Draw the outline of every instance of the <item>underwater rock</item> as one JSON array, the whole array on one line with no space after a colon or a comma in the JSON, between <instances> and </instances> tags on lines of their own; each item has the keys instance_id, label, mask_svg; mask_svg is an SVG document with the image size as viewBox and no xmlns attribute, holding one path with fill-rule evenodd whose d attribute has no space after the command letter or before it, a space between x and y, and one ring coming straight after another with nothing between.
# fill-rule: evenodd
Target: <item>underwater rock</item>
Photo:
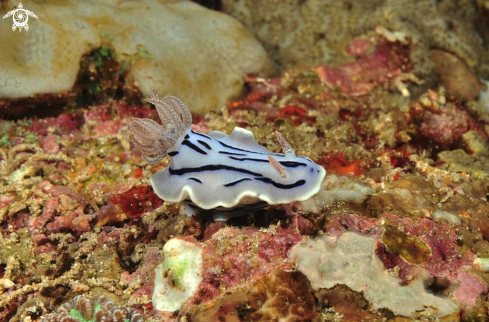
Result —
<instances>
[{"instance_id":1,"label":"underwater rock","mask_svg":"<svg viewBox=\"0 0 489 322\"><path fill-rule=\"evenodd\" d=\"M475 130L484 133L479 128L477 121L472 118L467 111L467 107L458 100L452 98L447 96L444 89L441 89L436 92L431 90L419 97L410 107L410 113L415 123L421 123L419 127L419 134L423 136L423 139L428 139L434 141L443 149L453 149L460 146L462 136L467 132L471 130Z\"/></svg>"},{"instance_id":2,"label":"underwater rock","mask_svg":"<svg viewBox=\"0 0 489 322\"><path fill-rule=\"evenodd\" d=\"M287 253L291 247L302 240L300 235L295 228L283 228L271 225L268 229L246 228L242 229L227 227L222 228L216 232L206 242L198 242L195 238L186 236L173 238L166 243L163 250L165 259L155 271L155 279L150 278L140 289L148 290L153 289L153 308L164 313L179 310L180 315L186 313L196 305L207 305L223 292L252 283L278 270L289 270L293 267L287 257ZM137 303L137 297L143 297L148 293L136 291L131 300ZM125 274L124 281L129 282L129 275Z\"/></svg>"},{"instance_id":3,"label":"underwater rock","mask_svg":"<svg viewBox=\"0 0 489 322\"><path fill-rule=\"evenodd\" d=\"M117 206L119 206L128 216L133 218L141 216L145 212L151 211L159 207L163 204L163 201L157 197L153 190L150 186L142 186L138 187L134 187L127 191L121 194L114 195L110 197L110 202Z\"/></svg>"},{"instance_id":4,"label":"underwater rock","mask_svg":"<svg viewBox=\"0 0 489 322\"><path fill-rule=\"evenodd\" d=\"M460 4L455 0L446 1L424 0L415 2L396 0L356 1L345 2L332 0L294 1L269 0L260 2L259 7L253 0L223 0L225 11L245 24L261 42L276 65L281 68L297 65L313 66L345 61L344 50L352 39L378 26L382 26L394 32L402 32L415 41L416 46L411 56L415 64L414 71L415 75L426 80L428 85L433 85L437 77L434 63L430 58L430 48L437 48L454 54L469 66L478 76L489 77L489 56L483 42L478 21L482 19L479 15L477 2L473 0Z\"/></svg>"},{"instance_id":5,"label":"underwater rock","mask_svg":"<svg viewBox=\"0 0 489 322\"><path fill-rule=\"evenodd\" d=\"M250 289L253 286L249 284L242 285L244 286L234 288L233 291L225 292L214 299L207 303L193 306L189 312L192 322L224 321L229 322L241 322L242 320L239 315L238 309L245 303L247 302Z\"/></svg>"},{"instance_id":6,"label":"underwater rock","mask_svg":"<svg viewBox=\"0 0 489 322\"><path fill-rule=\"evenodd\" d=\"M453 225L457 225L461 223L461 220L455 215L447 211L439 210L435 210L432 215L435 220L437 220L437 221L442 219L446 220L449 224Z\"/></svg>"},{"instance_id":7,"label":"underwater rock","mask_svg":"<svg viewBox=\"0 0 489 322\"><path fill-rule=\"evenodd\" d=\"M397 37L391 38L393 33L389 32L385 28L377 27L376 31L378 35L370 37L368 41L363 37L357 38L347 45L346 52L358 59L354 62L348 62L335 67L324 65L313 68L316 72L321 80L328 88L324 97L331 97L333 90L338 91L343 95L357 96L367 94L374 86L394 87L398 89L405 97L410 95L405 82L409 81L421 83L414 75L408 73L414 68L410 59L410 55L412 48L412 41Z\"/></svg>"},{"instance_id":8,"label":"underwater rock","mask_svg":"<svg viewBox=\"0 0 489 322\"><path fill-rule=\"evenodd\" d=\"M3 23L0 41L7 50L0 51L0 99L24 98L35 94L64 92L70 90L74 84L79 70L81 57L94 49L108 44L115 49L115 59L130 69L129 78L144 94L155 88L164 89L165 93L181 96L197 112L201 113L221 106L232 96L239 94L243 84L242 74L260 72L269 62L262 47L240 23L227 15L206 9L190 1L157 1L147 0L142 2L111 1L82 3L75 1L55 3L30 3L26 8L40 17L29 22L31 30L21 33L13 32ZM19 4L13 0L2 4L2 15Z\"/></svg>"},{"instance_id":9,"label":"underwater rock","mask_svg":"<svg viewBox=\"0 0 489 322\"><path fill-rule=\"evenodd\" d=\"M141 266L134 272L132 274L127 271L123 272L120 277L120 282L128 285L131 289L135 289L137 290L133 293L129 302L133 304L138 303L148 303L154 291L155 270L161 263L163 259L160 253L160 249L156 247L149 247L144 255L144 258L141 262Z\"/></svg>"},{"instance_id":10,"label":"underwater rock","mask_svg":"<svg viewBox=\"0 0 489 322\"><path fill-rule=\"evenodd\" d=\"M318 211L315 202L307 213L299 203L268 207L228 223L213 223L210 214L186 218L179 203L156 201L146 178L168 166L169 158L156 165L145 164L139 151L131 143L125 127L132 117L157 119L156 111L150 108L110 102L54 117L12 121L0 120L0 259L0 321L26 317L36 321L75 295L109 293L124 306L131 306L149 319L165 321L251 321L252 313L261 313L301 292L305 283L288 283L286 297L272 297L284 284L276 272L294 270L294 263L288 255L290 248L308 238L322 235L321 231L339 240L352 232L377 245L371 258L384 265L378 276L395 276L394 290L407 289L419 279L428 281L420 291L453 301L459 310L440 321L487 321L486 271L489 255L488 180L484 171L474 172L456 172L455 166L460 162L460 168L488 167L484 157L488 142L479 129L486 124L470 109L473 102L446 107L451 97L432 92L426 95L431 105L415 111L408 110L409 100L389 84L375 87L362 96L344 95L333 90L332 98L324 99L326 86L314 71L307 67L273 78L248 75L247 94L220 112L195 117L194 132L198 127L204 134L217 129L229 134L236 124L252 130L259 144L274 152L281 150L272 130L280 130L299 153L315 160L329 172L328 184L317 199L324 202L324 208ZM199 287L177 312L159 311L152 303L156 267L164 261L161 249L170 238L190 240L202 248L204 277ZM371 310L378 302L349 286L342 284L313 292L317 321L401 320L437 320L434 311L427 307L413 319L398 316L390 309ZM252 311L249 299L252 291L261 279L274 282L264 304ZM435 115L442 115L458 126L456 141L435 134ZM344 247L344 256L334 258L328 248L320 254L341 262L362 251L353 242ZM348 51L357 57L366 51L366 43L360 38ZM445 152L436 138L455 148ZM370 265L360 261L359 274ZM419 128L424 122L430 139ZM304 257L312 250L303 248ZM409 112L419 112L417 119Z\"/></svg>"},{"instance_id":11,"label":"underwater rock","mask_svg":"<svg viewBox=\"0 0 489 322\"><path fill-rule=\"evenodd\" d=\"M440 74L441 80L448 93L453 95L462 100L474 100L485 87L477 78L463 61L457 57L445 51L435 49L431 51L431 57L435 64L437 69Z\"/></svg>"},{"instance_id":12,"label":"underwater rock","mask_svg":"<svg viewBox=\"0 0 489 322\"><path fill-rule=\"evenodd\" d=\"M375 238L363 236L352 232L346 232L338 236L333 237L325 235L306 241L293 247L289 257L297 259L297 268L309 278L313 289L318 290L322 288L331 288L338 284L343 284L358 292L363 292L365 297L370 303L373 309L387 308L396 314L408 317L417 317L421 311L426 311L425 305L435 307L436 316L441 317L453 314L458 311L457 305L448 299L432 295L425 290L424 283L428 278L419 274L408 286L400 286L400 278L393 276L385 270L384 265L375 254L377 242Z\"/></svg>"},{"instance_id":13,"label":"underwater rock","mask_svg":"<svg viewBox=\"0 0 489 322\"><path fill-rule=\"evenodd\" d=\"M441 302L456 304L449 301L448 296L469 308L473 307L481 294L487 289L485 282L478 278L474 269L474 261L476 257L472 252L460 248L457 244L456 230L444 222L435 222L426 218L418 218L417 222L407 217L402 219L393 214L385 213L377 218L370 218L352 214L335 216L329 220L322 230L329 234L306 241L293 247L288 256L292 259L298 254L298 269L308 276L315 290L326 288L329 292L334 284L344 284L355 292L363 292L374 310L381 307L380 303L386 303L381 295L375 294L384 292L370 285L372 272L368 273L363 268L379 269L376 282L389 284L390 277L396 277L399 289L394 290L395 297L404 298L412 305L425 296L436 296ZM412 315L389 308L396 314L414 317L418 314L411 311ZM367 243L372 243L374 255L364 250ZM390 303L382 305L398 307L393 298ZM362 262L368 257L371 261L368 265ZM375 261L381 260L382 265L377 267ZM387 280L383 280L386 275L390 275ZM484 264L477 264L480 268ZM360 266L363 270L356 270ZM341 244L344 238L345 244Z\"/></svg>"},{"instance_id":14,"label":"underwater rock","mask_svg":"<svg viewBox=\"0 0 489 322\"><path fill-rule=\"evenodd\" d=\"M357 182L345 176L344 177L331 174L323 180L320 190L317 195L307 200L302 202L302 209L307 212L311 212L320 211L325 206L334 202L343 201L362 202L369 195L373 193L373 189L370 187Z\"/></svg>"},{"instance_id":15,"label":"underwater rock","mask_svg":"<svg viewBox=\"0 0 489 322\"><path fill-rule=\"evenodd\" d=\"M335 236L341 235L345 231L359 232L363 234L371 236L375 236L380 239L382 235L383 230L381 226L381 221L376 218L370 218L353 214L346 214L344 215L338 215L330 218L324 228L325 232L330 235Z\"/></svg>"},{"instance_id":16,"label":"underwater rock","mask_svg":"<svg viewBox=\"0 0 489 322\"><path fill-rule=\"evenodd\" d=\"M254 311L251 316L252 321L258 321L262 322L271 321L278 319L284 321L311 321L315 316L315 301L311 291L310 283L305 275L300 272L291 272L279 271L274 274L263 277L256 282L249 295L249 301L251 308Z\"/></svg>"},{"instance_id":17,"label":"underwater rock","mask_svg":"<svg viewBox=\"0 0 489 322\"><path fill-rule=\"evenodd\" d=\"M252 283L244 284L224 292L214 299L206 303L193 306L189 312L192 322L223 321L231 322L248 321L312 321L316 317L315 310L315 302L314 297L311 292L310 284L305 275L297 271L288 271L278 270L273 273L265 276Z\"/></svg>"},{"instance_id":18,"label":"underwater rock","mask_svg":"<svg viewBox=\"0 0 489 322\"><path fill-rule=\"evenodd\" d=\"M463 135L463 139L472 154L478 156L484 156L489 157L489 142L484 132L480 132L473 130L467 132Z\"/></svg>"},{"instance_id":19,"label":"underwater rock","mask_svg":"<svg viewBox=\"0 0 489 322\"><path fill-rule=\"evenodd\" d=\"M483 179L489 177L489 157L486 155L472 155L468 154L461 149L450 151L444 151L439 153L438 157L440 161L446 162L445 166L449 171L456 172L465 172L471 175L472 178L477 179Z\"/></svg>"},{"instance_id":20,"label":"underwater rock","mask_svg":"<svg viewBox=\"0 0 489 322\"><path fill-rule=\"evenodd\" d=\"M482 282L480 278L471 274L465 273L467 272L463 272L459 274L458 278L461 283L460 287L457 291L454 296L456 300L465 305L470 306L474 306L478 297L480 293L487 291L487 286Z\"/></svg>"},{"instance_id":21,"label":"underwater rock","mask_svg":"<svg viewBox=\"0 0 489 322\"><path fill-rule=\"evenodd\" d=\"M489 113L489 81L481 79L481 81L485 86L486 87L482 89L479 94L479 100L478 100L484 111L486 118ZM487 129L486 128L486 133L488 133Z\"/></svg>"},{"instance_id":22,"label":"underwater rock","mask_svg":"<svg viewBox=\"0 0 489 322\"><path fill-rule=\"evenodd\" d=\"M436 223L428 218L418 218L417 222L409 218L399 219L396 215L385 214L384 220L388 224L384 227L389 229L392 233L388 236L384 234L384 241L390 240L392 244L394 238L401 239L405 238L400 245L400 249L412 255L404 259L411 264L417 264L411 259L416 256L420 257L420 249L427 246L431 252L428 260L419 265L428 272L431 277L445 277L452 282L456 281L460 272L466 270L472 266L475 255L469 251L459 250L456 243L457 235L450 225L442 222ZM404 236L408 236L413 237L422 242L422 247L411 247ZM402 275L402 268L400 273Z\"/></svg>"}]
</instances>

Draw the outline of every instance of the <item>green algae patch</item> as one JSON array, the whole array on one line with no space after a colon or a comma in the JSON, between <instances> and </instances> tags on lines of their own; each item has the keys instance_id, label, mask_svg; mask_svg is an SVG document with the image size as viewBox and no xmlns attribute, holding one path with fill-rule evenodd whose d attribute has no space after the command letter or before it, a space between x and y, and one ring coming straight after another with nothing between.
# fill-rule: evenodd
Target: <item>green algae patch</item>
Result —
<instances>
[{"instance_id":1,"label":"green algae patch","mask_svg":"<svg viewBox=\"0 0 489 322\"><path fill-rule=\"evenodd\" d=\"M383 242L391 253L398 254L405 260L410 263L417 264L421 264L427 262L431 256L431 252L428 246L422 241L417 237L409 235L405 233L394 227L386 225L384 228L385 230L382 239Z\"/></svg>"},{"instance_id":2,"label":"green algae patch","mask_svg":"<svg viewBox=\"0 0 489 322\"><path fill-rule=\"evenodd\" d=\"M153 306L156 310L173 312L180 309L183 304L197 291L198 287L202 281L202 268L203 264L202 255L202 249L197 242L188 241L178 238L172 238L164 245L163 249L164 261L155 269L155 280L152 300Z\"/></svg>"},{"instance_id":3,"label":"green algae patch","mask_svg":"<svg viewBox=\"0 0 489 322\"><path fill-rule=\"evenodd\" d=\"M25 131L23 138L24 138L24 142L30 144L36 143L38 142L36 134L32 132L28 131L26 133Z\"/></svg>"},{"instance_id":4,"label":"green algae patch","mask_svg":"<svg viewBox=\"0 0 489 322\"><path fill-rule=\"evenodd\" d=\"M0 146L5 146L3 147L11 146L12 144L12 143L9 138L9 134L7 134L3 135L0 139Z\"/></svg>"},{"instance_id":5,"label":"green algae patch","mask_svg":"<svg viewBox=\"0 0 489 322\"><path fill-rule=\"evenodd\" d=\"M174 258L170 257L168 260L164 262L163 268L165 272L171 272L171 274L168 273L166 276L170 278L173 285L178 289L182 291L186 290L185 289L184 282L184 276L186 272L189 268L192 263L192 258L186 257L180 257Z\"/></svg>"}]
</instances>

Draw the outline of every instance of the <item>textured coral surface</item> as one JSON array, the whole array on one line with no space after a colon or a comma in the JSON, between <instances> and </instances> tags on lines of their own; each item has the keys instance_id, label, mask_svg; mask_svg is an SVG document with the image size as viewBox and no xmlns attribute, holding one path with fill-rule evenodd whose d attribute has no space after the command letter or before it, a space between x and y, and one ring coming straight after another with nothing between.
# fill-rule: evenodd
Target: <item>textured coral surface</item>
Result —
<instances>
[{"instance_id":1,"label":"textured coral surface","mask_svg":"<svg viewBox=\"0 0 489 322\"><path fill-rule=\"evenodd\" d=\"M136 87L145 93L156 87L167 95L176 95L185 99L194 110L202 113L216 109L230 98L240 93L243 84L242 73L258 73L269 64L266 54L258 42L243 25L228 15L204 8L192 1L180 0L146 0L138 2L114 1L91 1L87 2L71 1L52 2L32 1L24 7L40 17L29 21L30 32L11 32L12 17L2 20L0 42L11 50L0 51L0 108L7 108L9 114L18 115L18 110L25 110L25 105L34 105L38 109L46 108L37 101L62 100L70 93L77 92L80 83L93 83L86 89L99 95L106 84L102 82L95 84L94 79L78 73L88 53L97 51L98 57L90 71L92 76L108 56L112 62L110 74L114 79L124 75L126 87ZM0 13L2 17L18 6L19 1L1 0ZM25 104L9 106L10 98L20 98ZM122 68L118 71L114 64L121 64Z\"/></svg>"},{"instance_id":2,"label":"textured coral surface","mask_svg":"<svg viewBox=\"0 0 489 322\"><path fill-rule=\"evenodd\" d=\"M328 171L318 196L307 201L267 207L225 222L213 222L211 212L187 218L181 204L158 199L148 181L151 175L166 168L169 156L154 164L147 163L130 138L127 125L133 117L158 119L155 111L148 106L111 101L60 114L51 118L0 119L0 321L35 321L75 302L75 296L105 296L123 311L153 321L489 321L487 286L489 282L489 174L488 111L475 101L461 99L446 89L434 87L418 97L410 96L408 85L423 81L411 72L424 68L412 55L418 45L380 29L371 29L345 46L350 61L304 68L289 68L276 79L246 75L246 90L241 98L230 102L219 112L193 116L193 130L205 133L217 129L229 134L236 125L252 130L258 143L275 152L282 151L273 131L280 131L298 155L309 157ZM162 278L170 288L185 289L184 266L177 261L162 270L155 270L164 261L162 247L173 237L196 245L202 256L201 282L194 293L172 312L153 309L152 295ZM468 36L454 51L469 64L478 48ZM443 1L433 8L428 0L420 2L441 16ZM394 300L408 298L412 311ZM386 285L392 285L393 300L386 298ZM79 316L80 310L69 310L69 316ZM392 21L408 24L409 20L397 18ZM330 243L323 247L314 246L325 240ZM471 49L462 57L465 45Z\"/></svg>"},{"instance_id":3,"label":"textured coral surface","mask_svg":"<svg viewBox=\"0 0 489 322\"><path fill-rule=\"evenodd\" d=\"M437 77L434 63L430 58L430 49L434 48L455 54L466 64L485 78L489 77L489 65L487 41L487 34L481 34L480 30L487 27L487 4L479 4L474 0L419 0L415 1L405 0L342 1L328 0L293 1L272 0L260 1L259 6L255 0L222 0L226 11L245 24L260 41L278 66L304 65L313 66L324 63L333 64L349 59L344 54L344 50L351 40L378 26L382 26L396 32L401 32L416 41L416 47L413 53L416 74L427 80L431 86Z\"/></svg>"}]
</instances>

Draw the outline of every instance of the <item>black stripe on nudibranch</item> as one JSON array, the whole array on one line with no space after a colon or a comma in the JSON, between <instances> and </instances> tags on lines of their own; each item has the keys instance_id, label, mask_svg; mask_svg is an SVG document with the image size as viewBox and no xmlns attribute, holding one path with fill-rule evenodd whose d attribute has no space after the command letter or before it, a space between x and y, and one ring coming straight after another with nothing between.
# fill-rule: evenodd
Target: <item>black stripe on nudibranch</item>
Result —
<instances>
[{"instance_id":1,"label":"black stripe on nudibranch","mask_svg":"<svg viewBox=\"0 0 489 322\"><path fill-rule=\"evenodd\" d=\"M204 134L192 131L190 131L194 134L200 136L209 140L212 140L210 137Z\"/></svg>"},{"instance_id":2,"label":"black stripe on nudibranch","mask_svg":"<svg viewBox=\"0 0 489 322\"><path fill-rule=\"evenodd\" d=\"M259 173L240 168L224 165L217 164L215 165L207 165L199 167L189 168L185 168L175 169L169 168L169 173L172 175L183 175L189 173L197 172L214 171L224 170L228 171L232 171L236 172L243 173L259 177L263 177L263 175Z\"/></svg>"},{"instance_id":3,"label":"black stripe on nudibranch","mask_svg":"<svg viewBox=\"0 0 489 322\"><path fill-rule=\"evenodd\" d=\"M173 152L169 152L168 154L171 158L172 157L178 154L180 152L176 151L171 151Z\"/></svg>"},{"instance_id":4,"label":"black stripe on nudibranch","mask_svg":"<svg viewBox=\"0 0 489 322\"><path fill-rule=\"evenodd\" d=\"M269 160L267 158L266 160L264 159L246 158L239 158L231 156L228 158L238 161L246 161L263 162L267 162L268 164Z\"/></svg>"},{"instance_id":5,"label":"black stripe on nudibranch","mask_svg":"<svg viewBox=\"0 0 489 322\"><path fill-rule=\"evenodd\" d=\"M209 150L212 150L210 146L205 142L201 140L197 140L197 142L198 142Z\"/></svg>"},{"instance_id":6,"label":"black stripe on nudibranch","mask_svg":"<svg viewBox=\"0 0 489 322\"><path fill-rule=\"evenodd\" d=\"M189 135L188 134L183 138L185 139L189 139Z\"/></svg>"},{"instance_id":7,"label":"black stripe on nudibranch","mask_svg":"<svg viewBox=\"0 0 489 322\"><path fill-rule=\"evenodd\" d=\"M299 162L291 161L280 161L279 163L284 166L287 167L294 167L307 166L307 164Z\"/></svg>"},{"instance_id":8,"label":"black stripe on nudibranch","mask_svg":"<svg viewBox=\"0 0 489 322\"><path fill-rule=\"evenodd\" d=\"M216 141L221 144L223 146L234 150L241 151L249 153L264 154L264 153L259 152L255 152L239 148L231 146L222 142L218 140Z\"/></svg>"},{"instance_id":9,"label":"black stripe on nudibranch","mask_svg":"<svg viewBox=\"0 0 489 322\"><path fill-rule=\"evenodd\" d=\"M252 151L235 147L229 145L222 142L218 140L215 140L223 146L228 148L231 149L244 152L256 154L265 155L283 156L283 154L273 153L265 153Z\"/></svg>"},{"instance_id":10,"label":"black stripe on nudibranch","mask_svg":"<svg viewBox=\"0 0 489 322\"><path fill-rule=\"evenodd\" d=\"M188 140L183 140L181 144L184 145L185 145L197 152L201 154L207 155L207 152L203 151L202 149L198 147Z\"/></svg>"},{"instance_id":11,"label":"black stripe on nudibranch","mask_svg":"<svg viewBox=\"0 0 489 322\"><path fill-rule=\"evenodd\" d=\"M186 180L192 180L199 183L202 183L202 181L196 178L192 177L191 177Z\"/></svg>"},{"instance_id":12,"label":"black stripe on nudibranch","mask_svg":"<svg viewBox=\"0 0 489 322\"><path fill-rule=\"evenodd\" d=\"M224 151L219 151L218 153L222 154L231 155L241 156L245 156L248 154L240 153L235 153Z\"/></svg>"},{"instance_id":13,"label":"black stripe on nudibranch","mask_svg":"<svg viewBox=\"0 0 489 322\"><path fill-rule=\"evenodd\" d=\"M284 189L290 189L298 187L303 185L307 182L304 180L299 180L294 183L290 184L284 184L278 183L268 178L262 177L264 178L255 178L255 180L258 180L266 183L271 184L277 188Z\"/></svg>"},{"instance_id":14,"label":"black stripe on nudibranch","mask_svg":"<svg viewBox=\"0 0 489 322\"><path fill-rule=\"evenodd\" d=\"M245 178L232 182L231 182L223 185L226 187L234 186L235 185L243 181L252 180L249 178Z\"/></svg>"}]
</instances>

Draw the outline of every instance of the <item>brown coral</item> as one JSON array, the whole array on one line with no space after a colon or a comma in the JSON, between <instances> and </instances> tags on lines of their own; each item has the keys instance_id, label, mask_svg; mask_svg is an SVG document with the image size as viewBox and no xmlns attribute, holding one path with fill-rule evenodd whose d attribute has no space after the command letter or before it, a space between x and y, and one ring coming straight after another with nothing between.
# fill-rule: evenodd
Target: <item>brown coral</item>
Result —
<instances>
[{"instance_id":1,"label":"brown coral","mask_svg":"<svg viewBox=\"0 0 489 322\"><path fill-rule=\"evenodd\" d=\"M80 295L82 296L77 296L60 306L55 313L49 314L41 318L40 322L77 322L81 321L98 322L112 321L113 322L143 322L144 320L141 314L137 311L130 308L117 305L110 301L105 296L99 296L95 297Z\"/></svg>"},{"instance_id":2,"label":"brown coral","mask_svg":"<svg viewBox=\"0 0 489 322\"><path fill-rule=\"evenodd\" d=\"M275 274L263 277L257 282L251 291L249 296L251 309L255 311L251 315L252 321L309 321L313 319L315 315L315 305L314 298L310 291L310 285L306 277L300 272L293 272L277 271Z\"/></svg>"}]
</instances>

